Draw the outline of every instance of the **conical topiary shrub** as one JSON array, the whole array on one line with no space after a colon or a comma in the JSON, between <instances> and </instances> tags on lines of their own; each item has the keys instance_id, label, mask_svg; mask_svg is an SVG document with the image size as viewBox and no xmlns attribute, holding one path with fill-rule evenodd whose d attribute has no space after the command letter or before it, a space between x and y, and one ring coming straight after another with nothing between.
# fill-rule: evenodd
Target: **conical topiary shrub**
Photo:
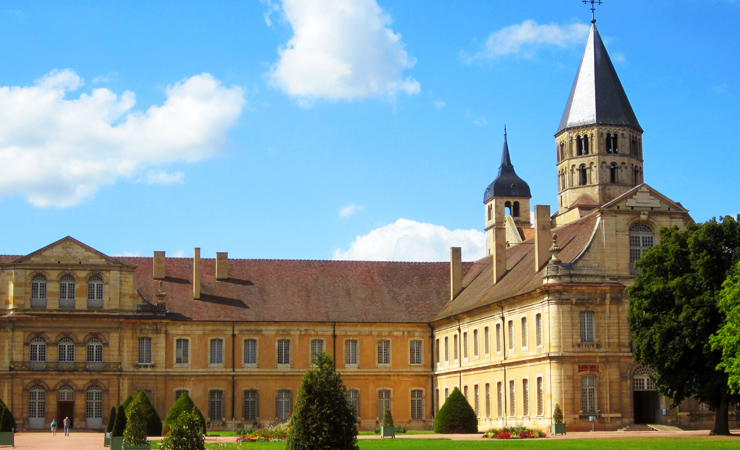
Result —
<instances>
[{"instance_id":1,"label":"conical topiary shrub","mask_svg":"<svg viewBox=\"0 0 740 450\"><path fill-rule=\"evenodd\" d=\"M135 400L129 404L129 415L126 428L123 434L125 445L130 446L144 446L147 442L147 425L144 405L137 400Z\"/></svg>"},{"instance_id":2,"label":"conical topiary shrub","mask_svg":"<svg viewBox=\"0 0 740 450\"><path fill-rule=\"evenodd\" d=\"M124 401L121 405L121 408L124 409L126 416L128 416L129 412L129 407L134 398L132 395L128 395Z\"/></svg>"},{"instance_id":3,"label":"conical topiary shrub","mask_svg":"<svg viewBox=\"0 0 740 450\"><path fill-rule=\"evenodd\" d=\"M206 423L205 419L202 414L197 405L193 404L193 409L191 410L191 414L195 416L197 420L201 427L202 431L205 436L206 432Z\"/></svg>"},{"instance_id":4,"label":"conical topiary shrub","mask_svg":"<svg viewBox=\"0 0 740 450\"><path fill-rule=\"evenodd\" d=\"M186 391L178 399L166 415L163 425L162 431L163 435L167 434L175 420L184 412L187 412L196 415L198 422L202 424L202 430L205 434L205 420L202 415L202 414L190 397Z\"/></svg>"},{"instance_id":5,"label":"conical topiary shrub","mask_svg":"<svg viewBox=\"0 0 740 450\"><path fill-rule=\"evenodd\" d=\"M382 421L382 425L387 426L394 426L394 423L392 415L390 409L386 409L384 413Z\"/></svg>"},{"instance_id":6,"label":"conical topiary shrub","mask_svg":"<svg viewBox=\"0 0 740 450\"><path fill-rule=\"evenodd\" d=\"M477 433L478 429L478 419L473 409L458 388L455 388L437 414L434 421L434 432L444 434L454 434Z\"/></svg>"},{"instance_id":7,"label":"conical topiary shrub","mask_svg":"<svg viewBox=\"0 0 740 450\"><path fill-rule=\"evenodd\" d=\"M127 424L127 420L124 406L122 404L117 411L115 420L111 436L114 437L122 437L125 430Z\"/></svg>"},{"instance_id":8,"label":"conical topiary shrub","mask_svg":"<svg viewBox=\"0 0 740 450\"><path fill-rule=\"evenodd\" d=\"M15 429L15 420L13 414L0 398L0 415L3 415L0 418L0 432L9 432Z\"/></svg>"},{"instance_id":9,"label":"conical topiary shrub","mask_svg":"<svg viewBox=\"0 0 740 450\"><path fill-rule=\"evenodd\" d=\"M116 409L115 407L111 407L111 411L110 411L105 431L106 431L106 433L112 432L115 423L116 415Z\"/></svg>"},{"instance_id":10,"label":"conical topiary shrub","mask_svg":"<svg viewBox=\"0 0 740 450\"><path fill-rule=\"evenodd\" d=\"M563 413L559 404L556 404L554 409L553 416L553 422L556 424L562 424L564 420L564 418Z\"/></svg>"},{"instance_id":11,"label":"conical topiary shrub","mask_svg":"<svg viewBox=\"0 0 740 450\"><path fill-rule=\"evenodd\" d=\"M140 404L143 408L144 414L146 421L146 430L147 436L161 436L162 432L162 423L161 419L151 403L144 390L138 392L133 401Z\"/></svg>"}]
</instances>

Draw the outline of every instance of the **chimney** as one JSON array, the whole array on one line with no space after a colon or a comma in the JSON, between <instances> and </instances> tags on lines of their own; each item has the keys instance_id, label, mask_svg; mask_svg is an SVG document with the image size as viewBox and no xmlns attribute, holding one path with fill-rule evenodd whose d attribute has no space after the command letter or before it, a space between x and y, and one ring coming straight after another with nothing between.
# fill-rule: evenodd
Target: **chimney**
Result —
<instances>
[{"instance_id":1,"label":"chimney","mask_svg":"<svg viewBox=\"0 0 740 450\"><path fill-rule=\"evenodd\" d=\"M454 300L462 290L462 272L461 251L461 247L451 247L450 274L450 285L451 289L450 294L450 301Z\"/></svg>"},{"instance_id":2,"label":"chimney","mask_svg":"<svg viewBox=\"0 0 740 450\"><path fill-rule=\"evenodd\" d=\"M506 272L506 227L502 224L498 224L493 227L493 283L496 284L503 278Z\"/></svg>"},{"instance_id":3,"label":"chimney","mask_svg":"<svg viewBox=\"0 0 740 450\"><path fill-rule=\"evenodd\" d=\"M165 278L166 274L165 251L154 251L153 264L153 278L160 280Z\"/></svg>"},{"instance_id":4,"label":"chimney","mask_svg":"<svg viewBox=\"0 0 740 450\"><path fill-rule=\"evenodd\" d=\"M216 252L216 280L227 280L229 277L229 271L228 252Z\"/></svg>"},{"instance_id":5,"label":"chimney","mask_svg":"<svg viewBox=\"0 0 740 450\"><path fill-rule=\"evenodd\" d=\"M550 205L535 205L535 272L539 272L544 267L548 264L551 256L549 250L550 245L552 241L550 217Z\"/></svg>"},{"instance_id":6,"label":"chimney","mask_svg":"<svg viewBox=\"0 0 740 450\"><path fill-rule=\"evenodd\" d=\"M200 248L194 248L193 273L193 291L194 299L200 299L201 289L201 269Z\"/></svg>"}]
</instances>

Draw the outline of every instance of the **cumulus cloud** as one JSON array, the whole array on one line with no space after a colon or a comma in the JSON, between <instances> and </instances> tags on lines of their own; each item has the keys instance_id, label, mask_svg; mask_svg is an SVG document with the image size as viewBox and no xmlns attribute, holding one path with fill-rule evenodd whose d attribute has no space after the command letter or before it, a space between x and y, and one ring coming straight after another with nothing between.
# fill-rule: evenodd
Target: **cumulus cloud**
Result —
<instances>
[{"instance_id":1,"label":"cumulus cloud","mask_svg":"<svg viewBox=\"0 0 740 450\"><path fill-rule=\"evenodd\" d=\"M444 227L400 218L396 222L374 230L366 235L357 237L348 250L336 249L333 254L333 258L339 260L400 261L448 261L450 256L450 247L462 247L463 256L464 260L477 260L485 255L485 233L474 229L468 230L449 230Z\"/></svg>"},{"instance_id":2,"label":"cumulus cloud","mask_svg":"<svg viewBox=\"0 0 740 450\"><path fill-rule=\"evenodd\" d=\"M408 55L401 40L401 35L390 30L391 18L377 5L376 0L342 0L326 1L304 0L282 0L282 9L285 19L292 26L294 34L285 46L278 49L279 59L272 67L269 76L271 83L298 101L302 106L310 106L316 99L349 100L367 97L392 97L402 92L413 94L420 92L420 84L411 77L403 78L403 71L413 66L414 62Z\"/></svg>"},{"instance_id":3,"label":"cumulus cloud","mask_svg":"<svg viewBox=\"0 0 740 450\"><path fill-rule=\"evenodd\" d=\"M472 56L463 54L463 58L469 62L481 59L494 59L504 56L512 55L527 58L532 57L540 49L544 47L558 47L563 48L583 43L589 32L589 26L580 23L560 26L556 24L540 25L532 20L526 20L522 23L509 26L490 34L481 50Z\"/></svg>"},{"instance_id":4,"label":"cumulus cloud","mask_svg":"<svg viewBox=\"0 0 740 450\"><path fill-rule=\"evenodd\" d=\"M338 214L340 218L346 218L364 209L364 207L362 206L357 205L353 204L344 207L340 209Z\"/></svg>"},{"instance_id":5,"label":"cumulus cloud","mask_svg":"<svg viewBox=\"0 0 740 450\"><path fill-rule=\"evenodd\" d=\"M101 186L112 185L117 179L134 177L158 165L179 161L194 162L208 157L219 151L226 140L226 130L236 122L244 106L244 93L240 87L225 87L210 75L205 73L187 78L166 88L166 99L162 105L151 106L144 112L133 111L136 101L134 92L126 91L119 95L106 88L96 88L75 98L67 98L69 94L84 85L83 79L72 70L52 71L29 86L0 86L0 196L22 195L33 205L63 207L76 205L95 193Z\"/></svg>"}]
</instances>

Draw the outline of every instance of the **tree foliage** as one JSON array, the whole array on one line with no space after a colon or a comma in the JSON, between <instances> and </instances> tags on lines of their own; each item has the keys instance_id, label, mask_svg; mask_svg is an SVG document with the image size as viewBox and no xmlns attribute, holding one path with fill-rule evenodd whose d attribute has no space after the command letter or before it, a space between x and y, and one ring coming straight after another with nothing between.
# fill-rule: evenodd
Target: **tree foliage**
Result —
<instances>
[{"instance_id":1,"label":"tree foliage","mask_svg":"<svg viewBox=\"0 0 740 450\"><path fill-rule=\"evenodd\" d=\"M118 409L116 415L114 424L111 436L114 437L122 437L126 427L127 423L127 419L125 411L125 407L122 405Z\"/></svg>"},{"instance_id":2,"label":"tree foliage","mask_svg":"<svg viewBox=\"0 0 740 450\"><path fill-rule=\"evenodd\" d=\"M556 404L554 410L552 419L555 424L560 424L564 423L564 418L562 410L559 404Z\"/></svg>"},{"instance_id":3,"label":"tree foliage","mask_svg":"<svg viewBox=\"0 0 740 450\"><path fill-rule=\"evenodd\" d=\"M116 409L115 407L111 407L111 411L110 411L105 431L108 432L112 432L115 423L116 415Z\"/></svg>"},{"instance_id":4,"label":"tree foliage","mask_svg":"<svg viewBox=\"0 0 740 450\"><path fill-rule=\"evenodd\" d=\"M182 411L175 420L170 422L171 426L167 434L162 441L161 448L165 450L205 450L203 429L199 419L193 414L187 411Z\"/></svg>"},{"instance_id":5,"label":"tree foliage","mask_svg":"<svg viewBox=\"0 0 740 450\"><path fill-rule=\"evenodd\" d=\"M660 244L648 250L636 264L641 271L629 291L630 301L629 322L635 347L635 357L637 361L652 368L656 387L660 394L673 398L675 405L692 396L716 409L715 433L729 434L728 418L729 404L739 398L730 394L727 374L717 367L722 362L722 350L711 344L710 339L722 326L724 317L719 308L720 291L725 280L740 254L740 229L736 220L726 217L718 221L714 219L704 224L687 224L687 229L667 228L661 230Z\"/></svg>"},{"instance_id":6,"label":"tree foliage","mask_svg":"<svg viewBox=\"0 0 740 450\"><path fill-rule=\"evenodd\" d=\"M290 450L310 450L314 449L337 450L347 449L354 450L359 449L357 442L356 418L345 397L346 390L339 374L335 369L331 357L323 352L314 357L313 362L315 367L307 371L303 378L301 387L290 422L286 448Z\"/></svg>"},{"instance_id":7,"label":"tree foliage","mask_svg":"<svg viewBox=\"0 0 740 450\"><path fill-rule=\"evenodd\" d=\"M712 341L713 347L722 351L722 360L719 365L728 375L730 388L733 394L740 394L740 261L738 261L731 270L720 294L719 306L726 318L725 322Z\"/></svg>"},{"instance_id":8,"label":"tree foliage","mask_svg":"<svg viewBox=\"0 0 740 450\"><path fill-rule=\"evenodd\" d=\"M382 425L387 426L394 426L394 423L392 415L390 409L385 409L382 420Z\"/></svg>"},{"instance_id":9,"label":"tree foliage","mask_svg":"<svg viewBox=\"0 0 740 450\"><path fill-rule=\"evenodd\" d=\"M9 432L16 428L15 419L11 411L0 398L0 432Z\"/></svg>"},{"instance_id":10,"label":"tree foliage","mask_svg":"<svg viewBox=\"0 0 740 450\"><path fill-rule=\"evenodd\" d=\"M166 435L169 431L173 423L176 421L179 416L185 412L195 415L197 420L201 425L201 429L204 434L206 431L206 427L205 420L202 414L190 397L187 392L184 392L174 404L165 417L162 429L163 435Z\"/></svg>"},{"instance_id":11,"label":"tree foliage","mask_svg":"<svg viewBox=\"0 0 740 450\"><path fill-rule=\"evenodd\" d=\"M145 392L143 390L138 393L129 407L129 417L132 404L136 403L140 404L143 408L146 421L146 432L148 436L161 436L162 432L162 421Z\"/></svg>"},{"instance_id":12,"label":"tree foliage","mask_svg":"<svg viewBox=\"0 0 740 450\"><path fill-rule=\"evenodd\" d=\"M129 412L129 407L134 398L132 395L128 395L122 404L121 403L121 408L123 408L125 412L126 416L128 416Z\"/></svg>"},{"instance_id":13,"label":"tree foliage","mask_svg":"<svg viewBox=\"0 0 740 450\"><path fill-rule=\"evenodd\" d=\"M435 433L448 434L455 434L478 433L478 419L475 412L459 389L455 388L438 412L434 420L434 429Z\"/></svg>"},{"instance_id":14,"label":"tree foliage","mask_svg":"<svg viewBox=\"0 0 740 450\"><path fill-rule=\"evenodd\" d=\"M140 446L146 444L147 439L147 426L145 406L137 400L135 400L129 404L129 412L127 424L123 435L126 445L133 446Z\"/></svg>"},{"instance_id":15,"label":"tree foliage","mask_svg":"<svg viewBox=\"0 0 740 450\"><path fill-rule=\"evenodd\" d=\"M199 424L201 431L202 429L203 434L207 434L206 426L206 422L204 417L201 412L198 408L194 403L191 412L191 414L195 416L198 424Z\"/></svg>"}]
</instances>

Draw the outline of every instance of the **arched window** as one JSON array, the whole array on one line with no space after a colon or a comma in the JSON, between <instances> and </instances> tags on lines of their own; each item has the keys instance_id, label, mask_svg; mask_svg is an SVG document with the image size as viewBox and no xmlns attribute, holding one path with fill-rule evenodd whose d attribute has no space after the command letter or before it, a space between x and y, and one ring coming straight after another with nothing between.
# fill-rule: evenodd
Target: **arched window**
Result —
<instances>
[{"instance_id":1,"label":"arched window","mask_svg":"<svg viewBox=\"0 0 740 450\"><path fill-rule=\"evenodd\" d=\"M59 308L75 308L75 279L70 275L66 275L61 278L59 285Z\"/></svg>"},{"instance_id":2,"label":"arched window","mask_svg":"<svg viewBox=\"0 0 740 450\"><path fill-rule=\"evenodd\" d=\"M97 386L92 386L87 389L86 396L86 428L91 429L99 429L103 427L102 420L103 409L102 394L102 389Z\"/></svg>"},{"instance_id":3,"label":"arched window","mask_svg":"<svg viewBox=\"0 0 740 450\"><path fill-rule=\"evenodd\" d=\"M75 358L75 345L74 341L70 338L64 338L59 341L58 347L58 362L74 362Z\"/></svg>"},{"instance_id":4,"label":"arched window","mask_svg":"<svg viewBox=\"0 0 740 450\"><path fill-rule=\"evenodd\" d=\"M513 205L513 209L512 214L514 217L519 217L520 215L520 206L519 202L515 201Z\"/></svg>"},{"instance_id":5,"label":"arched window","mask_svg":"<svg viewBox=\"0 0 740 450\"><path fill-rule=\"evenodd\" d=\"M487 218L488 220L492 220L493 218L493 205L491 204L489 204L487 208Z\"/></svg>"},{"instance_id":6,"label":"arched window","mask_svg":"<svg viewBox=\"0 0 740 450\"><path fill-rule=\"evenodd\" d=\"M96 275L89 278L87 283L88 289L88 295L87 304L88 309L103 308L103 289L104 285L101 277Z\"/></svg>"},{"instance_id":7,"label":"arched window","mask_svg":"<svg viewBox=\"0 0 740 450\"><path fill-rule=\"evenodd\" d=\"M577 136L576 139L576 146L577 154L578 156L583 155L583 144L582 140L580 136Z\"/></svg>"},{"instance_id":8,"label":"arched window","mask_svg":"<svg viewBox=\"0 0 740 450\"><path fill-rule=\"evenodd\" d=\"M596 403L596 377L592 375L582 377L582 401L581 405L582 413L585 414L595 415L597 410Z\"/></svg>"},{"instance_id":9,"label":"arched window","mask_svg":"<svg viewBox=\"0 0 740 450\"><path fill-rule=\"evenodd\" d=\"M610 133L607 133L606 138L606 152L608 153L612 153L613 151L612 142L612 138Z\"/></svg>"},{"instance_id":10,"label":"arched window","mask_svg":"<svg viewBox=\"0 0 740 450\"><path fill-rule=\"evenodd\" d=\"M506 215L512 215L512 205L510 201L506 201L504 205Z\"/></svg>"},{"instance_id":11,"label":"arched window","mask_svg":"<svg viewBox=\"0 0 740 450\"><path fill-rule=\"evenodd\" d=\"M616 163L611 163L610 168L610 173L609 171L610 177L610 182L613 183L617 183L617 170L618 168Z\"/></svg>"},{"instance_id":12,"label":"arched window","mask_svg":"<svg viewBox=\"0 0 740 450\"><path fill-rule=\"evenodd\" d=\"M560 144L559 160L562 161L564 158L565 160L565 144L563 143Z\"/></svg>"},{"instance_id":13,"label":"arched window","mask_svg":"<svg viewBox=\"0 0 740 450\"><path fill-rule=\"evenodd\" d=\"M46 400L45 389L39 385L35 385L30 389L29 396L29 408L28 412L29 422L29 428L33 428L37 429L46 427Z\"/></svg>"},{"instance_id":14,"label":"arched window","mask_svg":"<svg viewBox=\"0 0 740 450\"><path fill-rule=\"evenodd\" d=\"M58 389L57 396L57 402L74 402L74 389L68 385L64 385Z\"/></svg>"},{"instance_id":15,"label":"arched window","mask_svg":"<svg viewBox=\"0 0 740 450\"><path fill-rule=\"evenodd\" d=\"M618 154L619 152L618 139L618 135L616 132L612 138L612 145L613 153Z\"/></svg>"},{"instance_id":16,"label":"arched window","mask_svg":"<svg viewBox=\"0 0 740 450\"><path fill-rule=\"evenodd\" d=\"M46 343L43 338L35 337L30 342L30 351L29 358L32 363L37 362L46 362Z\"/></svg>"},{"instance_id":17,"label":"arched window","mask_svg":"<svg viewBox=\"0 0 740 450\"><path fill-rule=\"evenodd\" d=\"M31 283L31 308L46 308L47 304L47 280L45 276L41 275L37 275L32 278Z\"/></svg>"},{"instance_id":18,"label":"arched window","mask_svg":"<svg viewBox=\"0 0 740 450\"><path fill-rule=\"evenodd\" d=\"M588 174L587 170L588 170L585 165L581 165L579 169L578 168L579 180L579 184L580 186L584 186L588 184Z\"/></svg>"},{"instance_id":19,"label":"arched window","mask_svg":"<svg viewBox=\"0 0 740 450\"><path fill-rule=\"evenodd\" d=\"M636 370L633 375L633 391L655 391L654 382L650 375L652 374L653 370L649 368L645 367L641 367Z\"/></svg>"},{"instance_id":20,"label":"arched window","mask_svg":"<svg viewBox=\"0 0 740 450\"><path fill-rule=\"evenodd\" d=\"M635 273L634 263L641 258L644 252L654 244L654 234L652 228L646 225L639 224L632 227L629 232L630 246L630 268L632 273Z\"/></svg>"},{"instance_id":21,"label":"arched window","mask_svg":"<svg viewBox=\"0 0 740 450\"><path fill-rule=\"evenodd\" d=\"M102 364L103 360L103 343L101 339L97 338L93 338L88 341L86 351L87 349L86 360L88 366L98 364Z\"/></svg>"},{"instance_id":22,"label":"arched window","mask_svg":"<svg viewBox=\"0 0 740 450\"><path fill-rule=\"evenodd\" d=\"M589 141L588 136L584 136L583 139L583 153L584 155L588 155L589 153Z\"/></svg>"}]
</instances>

